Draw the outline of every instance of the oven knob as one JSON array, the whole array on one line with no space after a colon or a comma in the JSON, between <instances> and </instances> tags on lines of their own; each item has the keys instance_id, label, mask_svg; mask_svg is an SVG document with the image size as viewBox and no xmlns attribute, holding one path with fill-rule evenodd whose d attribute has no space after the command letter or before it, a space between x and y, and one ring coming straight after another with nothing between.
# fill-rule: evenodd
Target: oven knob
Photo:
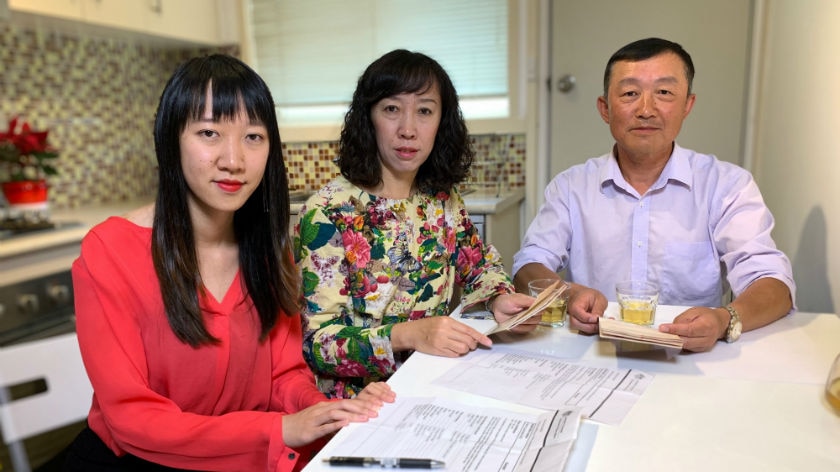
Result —
<instances>
[{"instance_id":1,"label":"oven knob","mask_svg":"<svg viewBox=\"0 0 840 472\"><path fill-rule=\"evenodd\" d=\"M37 313L39 309L39 303L38 296L34 294L23 294L18 297L18 306L19 310L23 313L27 313L32 314Z\"/></svg>"},{"instance_id":2,"label":"oven knob","mask_svg":"<svg viewBox=\"0 0 840 472\"><path fill-rule=\"evenodd\" d=\"M70 298L70 288L66 285L56 284L54 285L49 285L47 288L47 294L49 298L53 301L55 305L59 305L64 304L68 302Z\"/></svg>"}]
</instances>

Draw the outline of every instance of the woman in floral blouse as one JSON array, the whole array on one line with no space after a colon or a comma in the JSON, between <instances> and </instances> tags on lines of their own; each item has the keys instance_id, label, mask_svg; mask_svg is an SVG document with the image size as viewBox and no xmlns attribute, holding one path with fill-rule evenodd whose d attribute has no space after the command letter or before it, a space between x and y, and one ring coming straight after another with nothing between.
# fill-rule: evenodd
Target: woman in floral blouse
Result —
<instances>
[{"instance_id":1,"label":"woman in floral blouse","mask_svg":"<svg viewBox=\"0 0 840 472\"><path fill-rule=\"evenodd\" d=\"M436 61L422 54L396 49L373 62L360 78L341 133L338 164L342 173L305 203L296 230L296 258L302 270L305 297L304 356L314 370L321 390L334 397L352 397L370 382L388 378L413 350L449 357L463 355L480 345L489 346L492 341L480 332L447 316L455 301L469 306L484 301L499 322L531 305L533 298L516 292L494 248L484 245L466 212L463 200L455 186L467 177L473 154L455 90L446 73ZM518 326L519 333L534 329L536 318L530 324Z\"/></svg>"}]
</instances>

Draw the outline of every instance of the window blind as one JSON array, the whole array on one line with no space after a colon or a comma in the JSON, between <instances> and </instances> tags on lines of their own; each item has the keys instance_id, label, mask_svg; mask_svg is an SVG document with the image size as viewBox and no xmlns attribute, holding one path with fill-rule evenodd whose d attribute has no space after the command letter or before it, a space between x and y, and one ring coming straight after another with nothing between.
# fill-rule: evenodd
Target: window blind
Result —
<instances>
[{"instance_id":1,"label":"window blind","mask_svg":"<svg viewBox=\"0 0 840 472\"><path fill-rule=\"evenodd\" d=\"M462 100L483 99L491 103L504 99L506 105L508 92L508 51L507 0L251 0L250 16L257 70L269 85L278 107L300 108L337 106L346 111L358 78L369 63L390 50L401 48L424 53L436 59L449 74Z\"/></svg>"}]
</instances>

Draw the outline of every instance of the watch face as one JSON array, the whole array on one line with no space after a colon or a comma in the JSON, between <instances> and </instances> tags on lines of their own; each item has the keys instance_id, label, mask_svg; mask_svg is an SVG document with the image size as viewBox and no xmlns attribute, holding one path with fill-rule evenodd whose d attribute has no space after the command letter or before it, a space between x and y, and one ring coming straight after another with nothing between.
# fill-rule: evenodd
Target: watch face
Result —
<instances>
[{"instance_id":1,"label":"watch face","mask_svg":"<svg viewBox=\"0 0 840 472\"><path fill-rule=\"evenodd\" d=\"M738 340L741 334L742 329L742 325L740 321L733 323L733 324L727 337L727 341L732 342Z\"/></svg>"}]
</instances>

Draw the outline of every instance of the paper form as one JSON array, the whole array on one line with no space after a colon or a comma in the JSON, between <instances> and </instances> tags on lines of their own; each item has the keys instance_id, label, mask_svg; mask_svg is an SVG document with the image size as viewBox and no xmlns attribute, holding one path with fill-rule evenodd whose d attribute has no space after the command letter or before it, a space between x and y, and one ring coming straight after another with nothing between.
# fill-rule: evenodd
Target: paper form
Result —
<instances>
[{"instance_id":1,"label":"paper form","mask_svg":"<svg viewBox=\"0 0 840 472\"><path fill-rule=\"evenodd\" d=\"M503 347L494 347L492 351L477 350L464 357L459 363L434 380L433 384L457 390L534 407L552 410L573 407L580 408L584 416L601 423L617 425L627 414L653 379L652 375L633 369L617 369L588 366L584 364L572 363L548 356L542 356Z\"/></svg>"},{"instance_id":2,"label":"paper form","mask_svg":"<svg viewBox=\"0 0 840 472\"><path fill-rule=\"evenodd\" d=\"M566 461L577 433L581 415L579 410L573 408L535 413L520 413L497 408L483 408L442 398L398 397L396 403L384 405L377 418L357 426L353 433L327 452L332 456L425 458L441 460L446 463L446 471L483 472L506 471L558 471Z\"/></svg>"}]
</instances>

